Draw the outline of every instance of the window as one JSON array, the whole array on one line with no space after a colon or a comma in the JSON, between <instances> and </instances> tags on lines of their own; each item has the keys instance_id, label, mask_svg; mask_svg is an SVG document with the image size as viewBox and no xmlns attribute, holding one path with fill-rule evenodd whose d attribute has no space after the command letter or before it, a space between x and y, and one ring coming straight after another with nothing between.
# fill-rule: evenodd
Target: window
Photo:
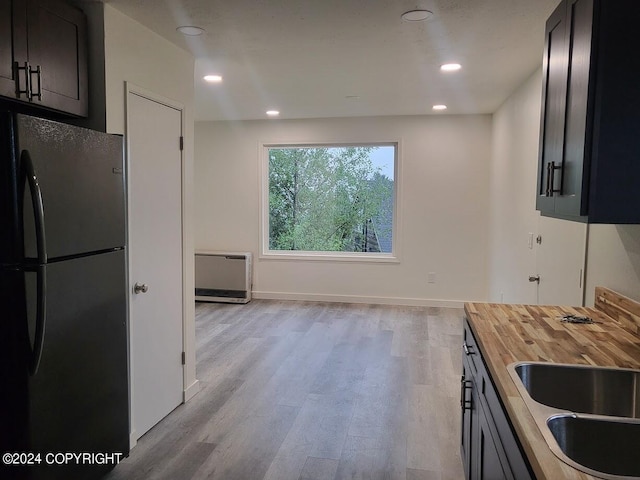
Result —
<instances>
[{"instance_id":1,"label":"window","mask_svg":"<svg viewBox=\"0 0 640 480\"><path fill-rule=\"evenodd\" d=\"M354 145L265 145L265 180L263 240L264 254L285 255L354 257L393 258L395 224L397 144L358 144Z\"/></svg>"}]
</instances>

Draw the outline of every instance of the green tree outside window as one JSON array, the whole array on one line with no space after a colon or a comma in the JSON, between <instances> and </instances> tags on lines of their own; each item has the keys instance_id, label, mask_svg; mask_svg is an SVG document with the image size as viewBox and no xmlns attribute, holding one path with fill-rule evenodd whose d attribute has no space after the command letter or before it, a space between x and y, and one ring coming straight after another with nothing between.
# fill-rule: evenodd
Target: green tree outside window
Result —
<instances>
[{"instance_id":1,"label":"green tree outside window","mask_svg":"<svg viewBox=\"0 0 640 480\"><path fill-rule=\"evenodd\" d=\"M395 145L380 146L300 147L272 147L268 149L269 170L269 250L329 252L376 252L391 253L394 192L393 167L395 160ZM379 159L386 157L387 166L383 169Z\"/></svg>"}]
</instances>

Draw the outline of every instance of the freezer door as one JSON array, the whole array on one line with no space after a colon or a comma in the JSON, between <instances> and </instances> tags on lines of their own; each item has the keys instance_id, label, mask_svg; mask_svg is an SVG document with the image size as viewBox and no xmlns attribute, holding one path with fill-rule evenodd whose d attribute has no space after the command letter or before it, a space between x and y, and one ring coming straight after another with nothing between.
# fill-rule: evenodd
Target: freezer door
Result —
<instances>
[{"instance_id":1,"label":"freezer door","mask_svg":"<svg viewBox=\"0 0 640 480\"><path fill-rule=\"evenodd\" d=\"M81 452L128 453L128 377L125 266L125 250L113 252L43 265L46 287L44 330L41 356L36 372L28 376L29 440L29 452ZM100 478L100 474L114 465L76 467L75 461L66 466L48 465L42 465L32 470L29 478L38 479ZM27 273L26 285L28 304L37 304L36 294L37 274ZM29 342L34 343L34 309L30 310Z\"/></svg>"},{"instance_id":2,"label":"freezer door","mask_svg":"<svg viewBox=\"0 0 640 480\"><path fill-rule=\"evenodd\" d=\"M53 259L104 250L125 245L125 209L123 147L122 137L23 115L16 115L17 131L17 153L23 191L18 193L23 198L22 213L24 220L24 235L25 257L29 259L39 259L39 264ZM40 235L42 244L39 253L37 242Z\"/></svg>"}]
</instances>

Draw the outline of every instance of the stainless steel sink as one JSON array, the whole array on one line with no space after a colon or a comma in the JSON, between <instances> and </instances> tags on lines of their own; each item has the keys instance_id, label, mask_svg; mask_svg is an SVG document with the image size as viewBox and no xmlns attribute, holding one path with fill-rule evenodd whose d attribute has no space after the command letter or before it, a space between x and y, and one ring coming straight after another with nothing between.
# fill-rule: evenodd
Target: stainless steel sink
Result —
<instances>
[{"instance_id":1,"label":"stainless steel sink","mask_svg":"<svg viewBox=\"0 0 640 480\"><path fill-rule=\"evenodd\" d=\"M549 429L557 443L559 449L570 459L577 464L588 468L596 475L603 473L610 475L632 477L640 477L640 457L638 453L638 442L640 438L640 423L617 419L606 419L576 416L568 414L552 416L546 422Z\"/></svg>"},{"instance_id":2,"label":"stainless steel sink","mask_svg":"<svg viewBox=\"0 0 640 480\"><path fill-rule=\"evenodd\" d=\"M508 370L551 451L565 463L588 474L605 479L640 479L640 456L638 449L640 442L640 370L609 368L536 362L523 362L509 365Z\"/></svg>"},{"instance_id":3,"label":"stainless steel sink","mask_svg":"<svg viewBox=\"0 0 640 480\"><path fill-rule=\"evenodd\" d=\"M564 365L549 363L523 363L515 366L515 370L528 394L535 401L548 406L571 412L634 418L640 418L640 371L627 369L605 368L577 365Z\"/></svg>"}]
</instances>

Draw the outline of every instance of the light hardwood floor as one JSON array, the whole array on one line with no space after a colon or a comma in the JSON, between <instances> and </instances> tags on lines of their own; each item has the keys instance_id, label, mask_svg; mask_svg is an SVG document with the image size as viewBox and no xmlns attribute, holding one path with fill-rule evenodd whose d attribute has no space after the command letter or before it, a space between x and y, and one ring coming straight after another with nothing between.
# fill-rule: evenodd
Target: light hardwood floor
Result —
<instances>
[{"instance_id":1,"label":"light hardwood floor","mask_svg":"<svg viewBox=\"0 0 640 480\"><path fill-rule=\"evenodd\" d=\"M460 421L459 382L461 367L462 309L255 300L246 305L196 304L197 372L202 390L186 404L179 407L139 440L129 456L106 477L110 480L133 479L307 480L344 479L458 480L464 479L459 452Z\"/></svg>"}]
</instances>

